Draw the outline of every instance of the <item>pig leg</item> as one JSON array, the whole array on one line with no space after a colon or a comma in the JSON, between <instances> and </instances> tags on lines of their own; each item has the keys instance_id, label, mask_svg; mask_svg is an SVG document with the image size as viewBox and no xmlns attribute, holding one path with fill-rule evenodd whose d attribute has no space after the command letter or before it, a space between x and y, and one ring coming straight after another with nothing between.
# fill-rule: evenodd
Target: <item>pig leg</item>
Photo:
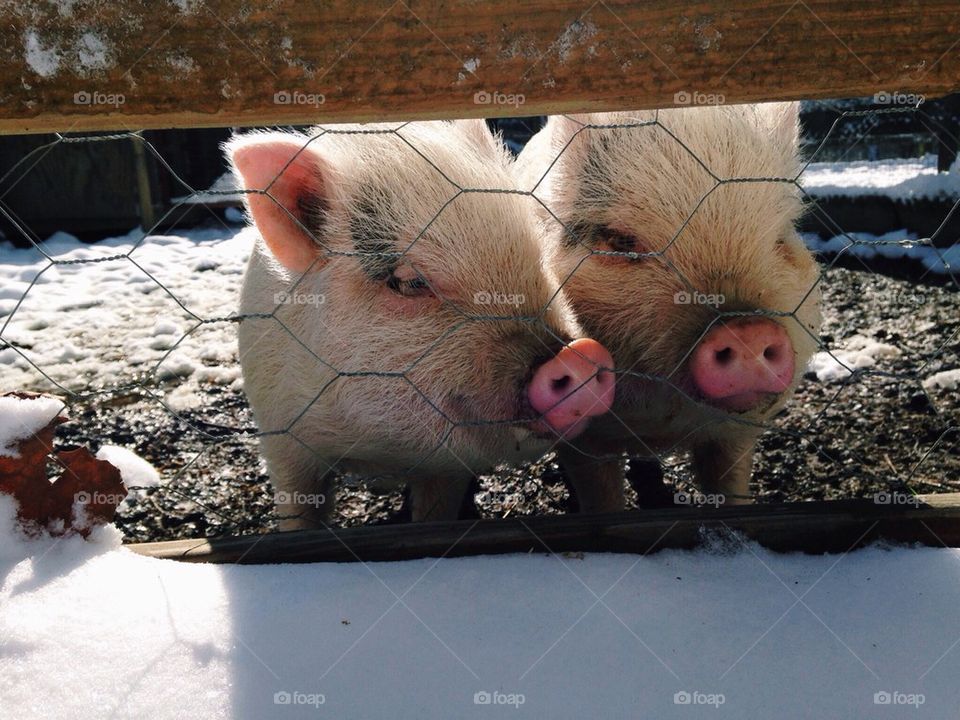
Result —
<instances>
[{"instance_id":1,"label":"pig leg","mask_svg":"<svg viewBox=\"0 0 960 720\"><path fill-rule=\"evenodd\" d=\"M275 492L275 503L281 531L324 528L335 503L335 474L330 464L296 441L284 436L267 436L262 439L262 450L267 463L270 476Z\"/></svg>"},{"instance_id":2,"label":"pig leg","mask_svg":"<svg viewBox=\"0 0 960 720\"><path fill-rule=\"evenodd\" d=\"M584 513L599 513L623 510L625 505L623 486L624 479L622 461L617 458L603 457L602 453L587 452L585 445L578 448L565 445L558 449L557 456L564 473L568 488L576 498L579 512Z\"/></svg>"},{"instance_id":3,"label":"pig leg","mask_svg":"<svg viewBox=\"0 0 960 720\"><path fill-rule=\"evenodd\" d=\"M720 493L725 496L724 504L744 504L752 502L749 488L756 437L731 439L725 442L709 441L694 445L692 449L693 466L697 482L702 492L708 494Z\"/></svg>"},{"instance_id":4,"label":"pig leg","mask_svg":"<svg viewBox=\"0 0 960 720\"><path fill-rule=\"evenodd\" d=\"M429 477L410 482L410 493L412 520L416 522L436 520L456 520L464 506L467 492L473 480L473 477Z\"/></svg>"}]
</instances>

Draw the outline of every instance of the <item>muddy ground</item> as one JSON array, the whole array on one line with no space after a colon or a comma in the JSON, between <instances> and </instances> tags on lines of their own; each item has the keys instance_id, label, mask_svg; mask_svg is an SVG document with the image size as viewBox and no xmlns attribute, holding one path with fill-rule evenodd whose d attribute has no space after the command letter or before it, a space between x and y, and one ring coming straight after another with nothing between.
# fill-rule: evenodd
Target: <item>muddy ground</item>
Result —
<instances>
[{"instance_id":1,"label":"muddy ground","mask_svg":"<svg viewBox=\"0 0 960 720\"><path fill-rule=\"evenodd\" d=\"M761 440L754 467L753 491L761 503L870 496L882 490L935 492L960 491L960 390L923 391L921 381L934 373L960 367L960 294L951 288L920 286L871 274L831 268L824 274L824 347L843 349L845 340L857 334L898 347L902 355L878 362L873 374L855 375L845 383L826 384L811 376L803 380L794 399ZM60 432L61 442L94 446L105 442L129 447L154 464L164 478L162 486L138 492L121 507L117 523L130 541L256 533L277 529L270 484L257 453L252 416L241 392L211 384L205 407L175 414L158 402L159 392L105 396L75 404ZM563 513L572 505L552 455L526 467L504 470L480 479L474 501L481 517ZM403 521L406 515L402 492L378 496L354 484L344 487L333 524L344 526ZM690 489L688 466L683 457L666 457L666 489ZM632 506L637 496L629 491Z\"/></svg>"}]
</instances>

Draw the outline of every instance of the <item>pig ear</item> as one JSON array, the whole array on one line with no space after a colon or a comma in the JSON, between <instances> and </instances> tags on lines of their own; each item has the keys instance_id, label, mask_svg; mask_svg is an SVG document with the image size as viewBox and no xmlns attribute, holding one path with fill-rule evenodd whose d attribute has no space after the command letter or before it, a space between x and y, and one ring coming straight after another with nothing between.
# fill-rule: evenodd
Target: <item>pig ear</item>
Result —
<instances>
[{"instance_id":1,"label":"pig ear","mask_svg":"<svg viewBox=\"0 0 960 720\"><path fill-rule=\"evenodd\" d=\"M300 273L319 266L320 247L308 231L307 208L323 206L330 174L327 164L303 137L282 133L262 133L231 138L224 147L241 188L252 191L264 191L268 194L246 193L245 200L254 222L273 256L290 271Z\"/></svg>"},{"instance_id":2,"label":"pig ear","mask_svg":"<svg viewBox=\"0 0 960 720\"><path fill-rule=\"evenodd\" d=\"M550 117L544 131L551 133L551 146L556 153L562 153L559 158L558 163L571 167L582 167L586 162L590 147L591 130L582 128L592 122L591 115L560 115Z\"/></svg>"},{"instance_id":3,"label":"pig ear","mask_svg":"<svg viewBox=\"0 0 960 720\"><path fill-rule=\"evenodd\" d=\"M772 103L761 106L764 112L775 139L779 144L792 147L799 146L799 118L800 102L784 102L782 103Z\"/></svg>"},{"instance_id":4,"label":"pig ear","mask_svg":"<svg viewBox=\"0 0 960 720\"><path fill-rule=\"evenodd\" d=\"M467 140L486 156L502 160L504 147L498 133L495 137L484 119L466 119L453 122L459 128Z\"/></svg>"}]
</instances>

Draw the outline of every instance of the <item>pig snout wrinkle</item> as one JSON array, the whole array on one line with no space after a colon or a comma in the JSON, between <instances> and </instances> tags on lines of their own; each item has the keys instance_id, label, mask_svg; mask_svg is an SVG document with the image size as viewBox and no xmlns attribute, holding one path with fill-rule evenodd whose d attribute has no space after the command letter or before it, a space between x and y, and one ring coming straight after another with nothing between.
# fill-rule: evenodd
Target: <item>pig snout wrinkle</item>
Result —
<instances>
[{"instance_id":1,"label":"pig snout wrinkle","mask_svg":"<svg viewBox=\"0 0 960 720\"><path fill-rule=\"evenodd\" d=\"M762 317L737 320L720 325L709 331L694 351L691 361L691 374L696 388L707 401L721 408L737 412L743 412L759 407L788 389L793 377L795 365L794 350L786 330L777 322Z\"/></svg>"},{"instance_id":2,"label":"pig snout wrinkle","mask_svg":"<svg viewBox=\"0 0 960 720\"><path fill-rule=\"evenodd\" d=\"M571 343L551 359L539 366L535 371L527 389L527 395L530 405L542 418L532 425L535 432L553 432L567 439L574 437L586 427L590 418L608 412L613 403L615 384L612 355L599 343L590 339L580 339Z\"/></svg>"}]
</instances>

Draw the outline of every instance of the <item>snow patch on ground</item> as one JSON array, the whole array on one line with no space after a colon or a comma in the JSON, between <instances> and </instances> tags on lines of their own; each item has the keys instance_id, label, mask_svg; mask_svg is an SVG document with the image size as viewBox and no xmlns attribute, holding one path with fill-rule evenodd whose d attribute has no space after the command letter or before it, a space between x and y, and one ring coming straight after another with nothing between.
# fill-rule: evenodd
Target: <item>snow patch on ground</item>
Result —
<instances>
[{"instance_id":1,"label":"snow patch on ground","mask_svg":"<svg viewBox=\"0 0 960 720\"><path fill-rule=\"evenodd\" d=\"M233 172L226 172L219 176L207 189L190 194L171 198L171 203L178 204L209 204L232 203L238 206L243 206L245 193L240 192L241 188Z\"/></svg>"},{"instance_id":2,"label":"snow patch on ground","mask_svg":"<svg viewBox=\"0 0 960 720\"><path fill-rule=\"evenodd\" d=\"M879 359L897 358L902 354L898 348L863 336L856 335L847 340L847 346L843 349L819 352L812 357L809 364L809 371L813 372L821 382L838 382L847 379L854 370L874 367Z\"/></svg>"},{"instance_id":3,"label":"snow patch on ground","mask_svg":"<svg viewBox=\"0 0 960 720\"><path fill-rule=\"evenodd\" d=\"M18 502L9 495L0 492L0 587L3 587L8 571L11 567L24 562L31 564L34 558L41 558L55 549L71 558L70 562L77 561L81 562L86 558L106 551L117 550L122 547L122 534L114 525L94 526L86 539L76 534L52 537L41 530L39 536L28 536L22 532L17 516ZM0 609L0 667L5 662L8 635L7 630L10 623L15 622ZM5 712L9 712L4 684L0 681L0 701ZM6 601L4 590L0 590L0 596L5 598L0 604ZM63 568L58 562L56 568L58 572Z\"/></svg>"},{"instance_id":4,"label":"snow patch on ground","mask_svg":"<svg viewBox=\"0 0 960 720\"><path fill-rule=\"evenodd\" d=\"M901 228L879 236L866 233L851 232L824 240L815 233L804 233L803 238L808 248L815 252L830 255L840 252L867 260L879 257L896 260L903 259L918 260L928 272L940 274L956 273L960 265L960 243L945 248L935 247L926 242L918 240L918 236ZM922 294L922 289L918 288L917 292Z\"/></svg>"},{"instance_id":5,"label":"snow patch on ground","mask_svg":"<svg viewBox=\"0 0 960 720\"><path fill-rule=\"evenodd\" d=\"M954 197L960 195L960 173L955 166L948 173L937 173L937 156L929 154L921 158L899 158L876 160L810 163L799 178L799 183L811 196L818 197L830 196L853 197L869 195L883 195L900 201L923 198Z\"/></svg>"},{"instance_id":6,"label":"snow patch on ground","mask_svg":"<svg viewBox=\"0 0 960 720\"><path fill-rule=\"evenodd\" d=\"M952 718L960 699L960 659L954 631L944 631L960 590L960 552L952 549L866 549L843 555L774 554L750 544L733 551L665 551L649 556L588 554L569 557L535 554L401 562L255 566L190 564L144 558L116 546L116 536L101 528L88 543L77 537L25 541L13 527L11 499L0 496L0 689L5 715L18 720L57 717L98 720L105 717L239 719L282 718L481 718L684 717L706 713L712 718L877 717L876 693L913 694L918 702L902 710L911 717ZM702 708L678 707L687 698L714 699Z\"/></svg>"},{"instance_id":7,"label":"snow patch on ground","mask_svg":"<svg viewBox=\"0 0 960 720\"><path fill-rule=\"evenodd\" d=\"M0 397L0 456L17 458L19 454L16 447L19 442L34 435L48 424L65 407L63 402L55 398L45 397L26 399L10 396Z\"/></svg>"},{"instance_id":8,"label":"snow patch on ground","mask_svg":"<svg viewBox=\"0 0 960 720\"><path fill-rule=\"evenodd\" d=\"M132 488L153 487L160 484L160 476L156 469L148 462L129 449L112 445L102 445L96 455L97 458L109 462L120 470L123 483L128 489Z\"/></svg>"},{"instance_id":9,"label":"snow patch on ground","mask_svg":"<svg viewBox=\"0 0 960 720\"><path fill-rule=\"evenodd\" d=\"M32 389L59 392L119 386L145 378L178 379L187 386L186 393L202 393L198 383L233 384L239 376L235 323L227 320L202 324L201 319L228 318L237 312L240 284L255 233L247 229L224 228L194 230L178 235L144 236L141 230L89 245L66 233L56 233L41 244L41 248L18 249L0 243L0 338L11 346L0 343L0 386L9 389Z\"/></svg>"},{"instance_id":10,"label":"snow patch on ground","mask_svg":"<svg viewBox=\"0 0 960 720\"><path fill-rule=\"evenodd\" d=\"M960 389L960 369L953 369L936 373L926 378L922 383L923 388L929 392L935 390L955 390Z\"/></svg>"}]
</instances>

